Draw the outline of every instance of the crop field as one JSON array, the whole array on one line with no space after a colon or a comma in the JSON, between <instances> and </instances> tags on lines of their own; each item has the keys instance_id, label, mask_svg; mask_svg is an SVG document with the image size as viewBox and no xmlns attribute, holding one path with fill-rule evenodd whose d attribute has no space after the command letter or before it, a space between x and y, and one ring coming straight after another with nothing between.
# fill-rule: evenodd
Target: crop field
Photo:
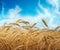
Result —
<instances>
[{"instance_id":1,"label":"crop field","mask_svg":"<svg viewBox=\"0 0 60 50\"><path fill-rule=\"evenodd\" d=\"M36 24L38 23L33 23L31 26L29 22L21 19L17 20L16 22L7 24L6 22L3 26L0 27L0 50L60 50L60 29L59 31L60 26L57 26L54 30L48 29L48 24L45 22L46 21L42 19L43 24L47 27L47 28L42 28L44 29L37 28ZM21 24L25 24L23 25L21 27Z\"/></svg>"}]
</instances>

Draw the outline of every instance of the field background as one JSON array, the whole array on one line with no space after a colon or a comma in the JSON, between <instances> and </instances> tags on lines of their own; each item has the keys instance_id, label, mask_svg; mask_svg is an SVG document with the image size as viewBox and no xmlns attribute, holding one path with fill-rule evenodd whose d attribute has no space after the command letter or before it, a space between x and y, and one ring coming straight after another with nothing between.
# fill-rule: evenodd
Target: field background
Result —
<instances>
[{"instance_id":1,"label":"field background","mask_svg":"<svg viewBox=\"0 0 60 50\"><path fill-rule=\"evenodd\" d=\"M42 20L43 23L47 28L45 28L41 29L36 26L37 23L33 23L31 26L29 22L21 19L18 20L13 23L6 24L6 23L2 26L0 28L0 50L52 50L50 49L55 50L60 50L60 29L59 31L60 26L57 26L54 30L48 29L48 27L47 22L46 24L45 20ZM22 23L25 25L21 26L21 24Z\"/></svg>"},{"instance_id":2,"label":"field background","mask_svg":"<svg viewBox=\"0 0 60 50\"><path fill-rule=\"evenodd\" d=\"M60 0L0 0L0 50L60 50Z\"/></svg>"}]
</instances>

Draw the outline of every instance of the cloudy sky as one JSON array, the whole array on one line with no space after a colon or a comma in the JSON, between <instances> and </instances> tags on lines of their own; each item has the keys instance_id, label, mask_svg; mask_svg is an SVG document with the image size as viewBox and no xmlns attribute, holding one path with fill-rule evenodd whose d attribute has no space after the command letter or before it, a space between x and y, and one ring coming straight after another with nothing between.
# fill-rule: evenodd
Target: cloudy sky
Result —
<instances>
[{"instance_id":1,"label":"cloudy sky","mask_svg":"<svg viewBox=\"0 0 60 50\"><path fill-rule=\"evenodd\" d=\"M25 20L32 22L30 23L38 22L38 24L36 24L40 27L44 27L42 21L41 23L41 18L43 18L48 24L50 28L56 27L56 26L60 25L60 0L0 0L0 24L3 24L5 22L11 22L16 20L20 18L24 19Z\"/></svg>"}]
</instances>

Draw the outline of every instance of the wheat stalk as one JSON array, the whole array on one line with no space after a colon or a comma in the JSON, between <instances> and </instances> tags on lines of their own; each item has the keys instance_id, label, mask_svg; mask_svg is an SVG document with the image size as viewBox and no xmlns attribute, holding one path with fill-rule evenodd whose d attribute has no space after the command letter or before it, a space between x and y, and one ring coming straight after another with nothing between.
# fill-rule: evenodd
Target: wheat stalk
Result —
<instances>
[{"instance_id":1,"label":"wheat stalk","mask_svg":"<svg viewBox=\"0 0 60 50\"><path fill-rule=\"evenodd\" d=\"M30 29L30 26L21 26L24 28L28 30Z\"/></svg>"},{"instance_id":2,"label":"wheat stalk","mask_svg":"<svg viewBox=\"0 0 60 50\"><path fill-rule=\"evenodd\" d=\"M54 29L56 30L60 28L60 26L58 26Z\"/></svg>"},{"instance_id":3,"label":"wheat stalk","mask_svg":"<svg viewBox=\"0 0 60 50\"><path fill-rule=\"evenodd\" d=\"M35 23L29 28L33 28L37 23Z\"/></svg>"},{"instance_id":4,"label":"wheat stalk","mask_svg":"<svg viewBox=\"0 0 60 50\"><path fill-rule=\"evenodd\" d=\"M17 23L10 23L10 25L15 25L20 27L21 26Z\"/></svg>"},{"instance_id":5,"label":"wheat stalk","mask_svg":"<svg viewBox=\"0 0 60 50\"><path fill-rule=\"evenodd\" d=\"M16 21L16 23L20 23L29 24L29 22L21 19L20 19Z\"/></svg>"},{"instance_id":6,"label":"wheat stalk","mask_svg":"<svg viewBox=\"0 0 60 50\"><path fill-rule=\"evenodd\" d=\"M13 26L8 26L10 25L6 26L5 25L6 32Z\"/></svg>"},{"instance_id":7,"label":"wheat stalk","mask_svg":"<svg viewBox=\"0 0 60 50\"><path fill-rule=\"evenodd\" d=\"M7 28L6 32L7 31L8 31L11 26L7 25L5 25L6 23L2 26L2 30L1 31L5 30Z\"/></svg>"},{"instance_id":8,"label":"wheat stalk","mask_svg":"<svg viewBox=\"0 0 60 50\"><path fill-rule=\"evenodd\" d=\"M46 20L42 19L43 24L47 27L48 27L48 24L44 21Z\"/></svg>"},{"instance_id":9,"label":"wheat stalk","mask_svg":"<svg viewBox=\"0 0 60 50\"><path fill-rule=\"evenodd\" d=\"M38 23L35 23L31 26L21 26L26 29L31 29Z\"/></svg>"},{"instance_id":10,"label":"wheat stalk","mask_svg":"<svg viewBox=\"0 0 60 50\"><path fill-rule=\"evenodd\" d=\"M15 22L18 23L23 20L21 19L19 19Z\"/></svg>"},{"instance_id":11,"label":"wheat stalk","mask_svg":"<svg viewBox=\"0 0 60 50\"><path fill-rule=\"evenodd\" d=\"M27 25L28 24L30 23L27 21L22 21L19 23L23 23Z\"/></svg>"}]
</instances>

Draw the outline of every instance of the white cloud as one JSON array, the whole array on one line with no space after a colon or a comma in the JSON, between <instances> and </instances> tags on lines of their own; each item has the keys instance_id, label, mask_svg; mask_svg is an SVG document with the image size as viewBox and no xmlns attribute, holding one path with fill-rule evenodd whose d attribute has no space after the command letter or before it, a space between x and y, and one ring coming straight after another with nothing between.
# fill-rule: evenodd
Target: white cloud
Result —
<instances>
[{"instance_id":1,"label":"white cloud","mask_svg":"<svg viewBox=\"0 0 60 50\"><path fill-rule=\"evenodd\" d=\"M15 18L17 18L21 15L19 13L22 9L18 6L15 7L17 8L11 9L8 11L8 16L10 19Z\"/></svg>"},{"instance_id":2,"label":"white cloud","mask_svg":"<svg viewBox=\"0 0 60 50\"><path fill-rule=\"evenodd\" d=\"M48 3L53 5L55 7L54 11L56 12L54 13L60 14L60 10L59 12L60 8L60 0L47 0Z\"/></svg>"}]
</instances>

